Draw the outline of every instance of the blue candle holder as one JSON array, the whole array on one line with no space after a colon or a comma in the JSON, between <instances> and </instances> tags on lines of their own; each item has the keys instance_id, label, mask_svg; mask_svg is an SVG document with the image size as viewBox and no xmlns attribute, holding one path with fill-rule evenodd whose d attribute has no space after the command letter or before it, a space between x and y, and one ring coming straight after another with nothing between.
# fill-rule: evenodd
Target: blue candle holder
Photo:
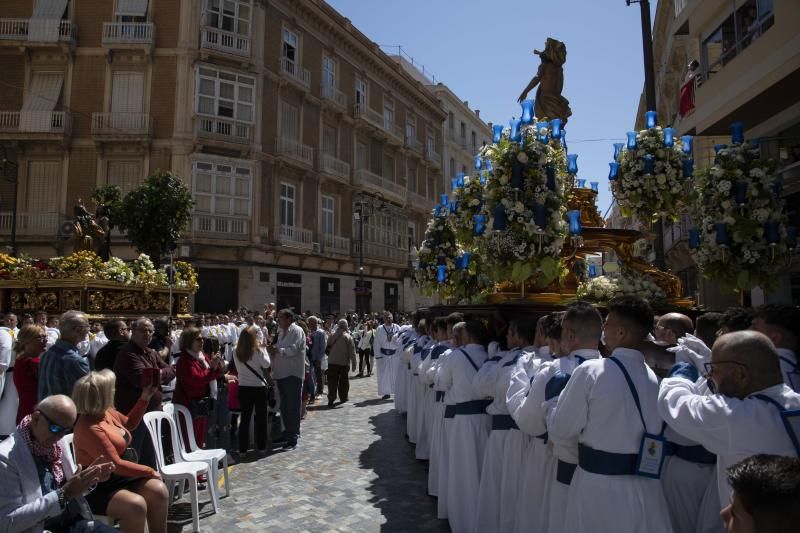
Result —
<instances>
[{"instance_id":1,"label":"blue candle holder","mask_svg":"<svg viewBox=\"0 0 800 533\"><path fill-rule=\"evenodd\" d=\"M446 269L447 269L446 265L438 265L437 268L437 280L440 284L445 282L446 280Z\"/></svg>"},{"instance_id":2,"label":"blue candle holder","mask_svg":"<svg viewBox=\"0 0 800 533\"><path fill-rule=\"evenodd\" d=\"M548 190L552 191L556 191L556 174L555 167L551 165L547 165L545 169L547 179L546 184Z\"/></svg>"},{"instance_id":3,"label":"blue candle holder","mask_svg":"<svg viewBox=\"0 0 800 533\"><path fill-rule=\"evenodd\" d=\"M474 169L480 171L482 168L482 159L480 155L476 155L474 158Z\"/></svg>"},{"instance_id":4,"label":"blue candle holder","mask_svg":"<svg viewBox=\"0 0 800 533\"><path fill-rule=\"evenodd\" d=\"M646 127L649 129L655 128L657 123L657 112L652 110L646 112Z\"/></svg>"},{"instance_id":5,"label":"blue candle holder","mask_svg":"<svg viewBox=\"0 0 800 533\"><path fill-rule=\"evenodd\" d=\"M578 154L567 154L567 172L570 174L577 174L578 170L577 162Z\"/></svg>"},{"instance_id":6,"label":"blue candle holder","mask_svg":"<svg viewBox=\"0 0 800 533\"><path fill-rule=\"evenodd\" d=\"M590 262L588 268L588 272L589 278L593 278L597 277L597 270L596 266L594 262Z\"/></svg>"},{"instance_id":7,"label":"blue candle holder","mask_svg":"<svg viewBox=\"0 0 800 533\"><path fill-rule=\"evenodd\" d=\"M501 142L502 138L503 125L499 124L494 124L493 127L493 143L497 144L497 143Z\"/></svg>"},{"instance_id":8,"label":"blue candle holder","mask_svg":"<svg viewBox=\"0 0 800 533\"><path fill-rule=\"evenodd\" d=\"M566 214L568 221L569 231L570 235L575 236L582 234L582 228L580 220L581 211L577 210L571 210L566 212Z\"/></svg>"},{"instance_id":9,"label":"blue candle holder","mask_svg":"<svg viewBox=\"0 0 800 533\"><path fill-rule=\"evenodd\" d=\"M534 100L526 99L520 103L522 109L521 122L524 126L533 122L533 118Z\"/></svg>"},{"instance_id":10,"label":"blue candle holder","mask_svg":"<svg viewBox=\"0 0 800 533\"><path fill-rule=\"evenodd\" d=\"M538 227L544 229L547 223L547 214L546 205L537 203L534 206L534 224Z\"/></svg>"},{"instance_id":11,"label":"blue candle holder","mask_svg":"<svg viewBox=\"0 0 800 533\"><path fill-rule=\"evenodd\" d=\"M491 172L493 170L493 166L491 160L487 158L484 162L484 168L487 172Z\"/></svg>"},{"instance_id":12,"label":"blue candle holder","mask_svg":"<svg viewBox=\"0 0 800 533\"><path fill-rule=\"evenodd\" d=\"M440 208L443 206L439 205L436 205L434 208L434 217L439 217L440 215Z\"/></svg>"},{"instance_id":13,"label":"blue candle holder","mask_svg":"<svg viewBox=\"0 0 800 533\"><path fill-rule=\"evenodd\" d=\"M551 135L554 139L560 139L562 136L562 128L561 130L562 123L562 119L554 119L550 121Z\"/></svg>"},{"instance_id":14,"label":"blue candle holder","mask_svg":"<svg viewBox=\"0 0 800 533\"><path fill-rule=\"evenodd\" d=\"M443 206L447 206L448 202L448 195L446 194L442 194L440 198L441 200L441 205Z\"/></svg>"},{"instance_id":15,"label":"blue candle holder","mask_svg":"<svg viewBox=\"0 0 800 533\"><path fill-rule=\"evenodd\" d=\"M682 150L684 154L691 155L693 151L693 137L690 135L685 135L681 137L682 143Z\"/></svg>"},{"instance_id":16,"label":"blue candle holder","mask_svg":"<svg viewBox=\"0 0 800 533\"><path fill-rule=\"evenodd\" d=\"M668 127L663 129L664 139L664 146L671 149L674 145L674 128Z\"/></svg>"},{"instance_id":17,"label":"blue candle holder","mask_svg":"<svg viewBox=\"0 0 800 533\"><path fill-rule=\"evenodd\" d=\"M626 147L630 150L636 150L638 145L637 142L637 132L633 131L630 131L626 133L627 138L627 142Z\"/></svg>"},{"instance_id":18,"label":"blue candle holder","mask_svg":"<svg viewBox=\"0 0 800 533\"><path fill-rule=\"evenodd\" d=\"M693 159L684 159L682 162L683 172L684 178L689 178L693 176Z\"/></svg>"},{"instance_id":19,"label":"blue candle holder","mask_svg":"<svg viewBox=\"0 0 800 533\"><path fill-rule=\"evenodd\" d=\"M455 213L458 207L458 202L453 200L449 202L448 207L450 213Z\"/></svg>"},{"instance_id":20,"label":"blue candle holder","mask_svg":"<svg viewBox=\"0 0 800 533\"><path fill-rule=\"evenodd\" d=\"M520 130L520 126L521 122L519 119L510 119L509 123L511 130L510 136L510 140L514 142L519 142L521 138Z\"/></svg>"},{"instance_id":21,"label":"blue candle holder","mask_svg":"<svg viewBox=\"0 0 800 533\"><path fill-rule=\"evenodd\" d=\"M456 182L456 186L460 188L464 186L464 182L465 174L462 172L460 172L456 174L456 179L455 177Z\"/></svg>"},{"instance_id":22,"label":"blue candle holder","mask_svg":"<svg viewBox=\"0 0 800 533\"><path fill-rule=\"evenodd\" d=\"M764 224L764 231L766 240L769 244L774 245L778 243L780 239L779 230L780 224L776 221L771 221Z\"/></svg>"},{"instance_id":23,"label":"blue candle holder","mask_svg":"<svg viewBox=\"0 0 800 533\"><path fill-rule=\"evenodd\" d=\"M722 150L727 148L729 146L726 144L715 144L714 146L715 154L717 154Z\"/></svg>"},{"instance_id":24,"label":"blue candle holder","mask_svg":"<svg viewBox=\"0 0 800 533\"><path fill-rule=\"evenodd\" d=\"M464 251L461 257L462 259L462 266L465 270L466 269L468 268L471 260L471 253L467 251Z\"/></svg>"},{"instance_id":25,"label":"blue candle holder","mask_svg":"<svg viewBox=\"0 0 800 533\"><path fill-rule=\"evenodd\" d=\"M455 190L458 186L457 179L455 178L451 178L450 182L451 184L451 192L455 191Z\"/></svg>"},{"instance_id":26,"label":"blue candle holder","mask_svg":"<svg viewBox=\"0 0 800 533\"><path fill-rule=\"evenodd\" d=\"M473 234L477 236L484 234L486 219L486 215L479 214L473 216Z\"/></svg>"},{"instance_id":27,"label":"blue candle holder","mask_svg":"<svg viewBox=\"0 0 800 533\"><path fill-rule=\"evenodd\" d=\"M613 158L616 162L617 161L620 154L625 145L625 143L615 143L613 144L614 148L614 154Z\"/></svg>"},{"instance_id":28,"label":"blue candle holder","mask_svg":"<svg viewBox=\"0 0 800 533\"><path fill-rule=\"evenodd\" d=\"M585 188L586 180L584 179L579 178L578 180L577 178L577 187L580 188Z\"/></svg>"},{"instance_id":29,"label":"blue candle holder","mask_svg":"<svg viewBox=\"0 0 800 533\"><path fill-rule=\"evenodd\" d=\"M644 173L649 174L654 174L655 172L654 168L655 162L655 156L651 154L645 154L643 164L643 169Z\"/></svg>"},{"instance_id":30,"label":"blue candle holder","mask_svg":"<svg viewBox=\"0 0 800 533\"><path fill-rule=\"evenodd\" d=\"M505 209L502 204L498 204L494 210L494 216L492 229L496 231L502 231L506 229L507 225L507 218Z\"/></svg>"},{"instance_id":31,"label":"blue candle holder","mask_svg":"<svg viewBox=\"0 0 800 533\"><path fill-rule=\"evenodd\" d=\"M599 191L599 182L595 181L591 181L590 184L592 191L598 193Z\"/></svg>"},{"instance_id":32,"label":"blue candle holder","mask_svg":"<svg viewBox=\"0 0 800 533\"><path fill-rule=\"evenodd\" d=\"M744 124L741 122L736 122L731 124L732 136L732 141L731 139L732 144L740 144L744 143L744 134L743 132L744 128Z\"/></svg>"},{"instance_id":33,"label":"blue candle holder","mask_svg":"<svg viewBox=\"0 0 800 533\"><path fill-rule=\"evenodd\" d=\"M714 223L716 234L715 241L717 245L724 246L729 245L730 241L728 234L728 225L725 223Z\"/></svg>"},{"instance_id":34,"label":"blue candle holder","mask_svg":"<svg viewBox=\"0 0 800 533\"><path fill-rule=\"evenodd\" d=\"M746 202L748 187L748 183L745 181L736 181L734 188L734 192L735 200L738 206L743 206Z\"/></svg>"},{"instance_id":35,"label":"blue candle holder","mask_svg":"<svg viewBox=\"0 0 800 533\"><path fill-rule=\"evenodd\" d=\"M485 186L487 177L486 177L488 173L484 171L479 176L479 182L482 187L484 184Z\"/></svg>"},{"instance_id":36,"label":"blue candle holder","mask_svg":"<svg viewBox=\"0 0 800 533\"><path fill-rule=\"evenodd\" d=\"M515 160L512 166L512 170L511 183L512 187L518 189L522 189L524 185L524 181L523 176L524 165L518 161Z\"/></svg>"},{"instance_id":37,"label":"blue candle holder","mask_svg":"<svg viewBox=\"0 0 800 533\"><path fill-rule=\"evenodd\" d=\"M613 181L617 179L618 175L619 164L615 162L610 162L609 165L610 169L608 177L609 181Z\"/></svg>"},{"instance_id":38,"label":"blue candle holder","mask_svg":"<svg viewBox=\"0 0 800 533\"><path fill-rule=\"evenodd\" d=\"M688 232L688 245L690 249L695 249L699 248L700 244L700 234L699 230L695 228L691 228Z\"/></svg>"},{"instance_id":39,"label":"blue candle holder","mask_svg":"<svg viewBox=\"0 0 800 533\"><path fill-rule=\"evenodd\" d=\"M787 245L791 250L797 247L797 226L787 226L786 230L787 234Z\"/></svg>"}]
</instances>

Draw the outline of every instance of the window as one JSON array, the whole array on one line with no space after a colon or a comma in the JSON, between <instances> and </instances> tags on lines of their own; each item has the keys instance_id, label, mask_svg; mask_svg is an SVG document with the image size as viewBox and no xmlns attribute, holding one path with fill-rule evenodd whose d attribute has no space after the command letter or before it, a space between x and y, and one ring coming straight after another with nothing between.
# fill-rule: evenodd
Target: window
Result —
<instances>
[{"instance_id":1,"label":"window","mask_svg":"<svg viewBox=\"0 0 800 533\"><path fill-rule=\"evenodd\" d=\"M394 123L394 115L395 109L394 102L389 99L384 99L384 108L383 112L384 122L384 128L389 131Z\"/></svg>"},{"instance_id":2,"label":"window","mask_svg":"<svg viewBox=\"0 0 800 533\"><path fill-rule=\"evenodd\" d=\"M59 105L61 101L64 73L59 71L54 72L44 71L34 71L20 112L19 130L25 132L45 132L50 131L54 121L52 113Z\"/></svg>"},{"instance_id":3,"label":"window","mask_svg":"<svg viewBox=\"0 0 800 533\"><path fill-rule=\"evenodd\" d=\"M358 142L356 152L356 168L361 169L367 169L369 165L369 155L368 146L362 142Z\"/></svg>"},{"instance_id":4,"label":"window","mask_svg":"<svg viewBox=\"0 0 800 533\"><path fill-rule=\"evenodd\" d=\"M417 191L417 167L408 167L408 190L414 193Z\"/></svg>"},{"instance_id":5,"label":"window","mask_svg":"<svg viewBox=\"0 0 800 533\"><path fill-rule=\"evenodd\" d=\"M462 145L466 143L466 126L463 120L460 124L460 137L462 141Z\"/></svg>"},{"instance_id":6,"label":"window","mask_svg":"<svg viewBox=\"0 0 800 533\"><path fill-rule=\"evenodd\" d=\"M142 183L142 178L141 163L138 161L122 161L112 160L107 162L107 184L119 186L123 196Z\"/></svg>"},{"instance_id":7,"label":"window","mask_svg":"<svg viewBox=\"0 0 800 533\"><path fill-rule=\"evenodd\" d=\"M61 161L30 161L28 165L28 171L26 188L25 211L36 214L47 213L58 213L57 202L58 195L56 193L60 179L60 175Z\"/></svg>"},{"instance_id":8,"label":"window","mask_svg":"<svg viewBox=\"0 0 800 533\"><path fill-rule=\"evenodd\" d=\"M251 192L252 172L250 166L236 160L227 160L223 161L195 161L193 165L193 196L195 203L194 209L195 213L220 216L249 217L251 213Z\"/></svg>"},{"instance_id":9,"label":"window","mask_svg":"<svg viewBox=\"0 0 800 533\"><path fill-rule=\"evenodd\" d=\"M115 71L112 76L112 86L111 113L142 113L144 110L144 74L141 72L135 72Z\"/></svg>"},{"instance_id":10,"label":"window","mask_svg":"<svg viewBox=\"0 0 800 533\"><path fill-rule=\"evenodd\" d=\"M300 111L298 107L281 100L281 121L280 125L281 129L281 136L287 138L294 140L299 141L300 137Z\"/></svg>"},{"instance_id":11,"label":"window","mask_svg":"<svg viewBox=\"0 0 800 533\"><path fill-rule=\"evenodd\" d=\"M722 24L708 35L702 42L702 57L705 74L704 79L708 79L747 47L774 24L773 0L746 0L742 5L726 18Z\"/></svg>"},{"instance_id":12,"label":"window","mask_svg":"<svg viewBox=\"0 0 800 533\"><path fill-rule=\"evenodd\" d=\"M321 198L321 232L325 235L335 235L335 201L333 197L323 195Z\"/></svg>"},{"instance_id":13,"label":"window","mask_svg":"<svg viewBox=\"0 0 800 533\"><path fill-rule=\"evenodd\" d=\"M385 155L383 157L383 177L388 180L394 182L395 180L395 175L394 160L391 156Z\"/></svg>"},{"instance_id":14,"label":"window","mask_svg":"<svg viewBox=\"0 0 800 533\"><path fill-rule=\"evenodd\" d=\"M406 138L410 141L414 141L416 137L416 120L414 116L409 113L407 117L406 128Z\"/></svg>"},{"instance_id":15,"label":"window","mask_svg":"<svg viewBox=\"0 0 800 533\"><path fill-rule=\"evenodd\" d=\"M206 17L207 25L212 27L242 35L250 35L250 30L251 8L252 0L206 0Z\"/></svg>"},{"instance_id":16,"label":"window","mask_svg":"<svg viewBox=\"0 0 800 533\"><path fill-rule=\"evenodd\" d=\"M254 123L254 110L255 78L225 71L221 71L201 66L198 71L197 92L197 110L199 114L233 119L251 124Z\"/></svg>"},{"instance_id":17,"label":"window","mask_svg":"<svg viewBox=\"0 0 800 533\"><path fill-rule=\"evenodd\" d=\"M366 107L367 103L367 86L366 82L362 79L356 77L355 88L355 96L356 104L361 107Z\"/></svg>"},{"instance_id":18,"label":"window","mask_svg":"<svg viewBox=\"0 0 800 533\"><path fill-rule=\"evenodd\" d=\"M426 133L426 147L428 154L433 154L435 150L434 135L432 131L428 130Z\"/></svg>"},{"instance_id":19,"label":"window","mask_svg":"<svg viewBox=\"0 0 800 533\"><path fill-rule=\"evenodd\" d=\"M448 130L450 138L454 138L454 116L453 112L449 112L448 115Z\"/></svg>"},{"instance_id":20,"label":"window","mask_svg":"<svg viewBox=\"0 0 800 533\"><path fill-rule=\"evenodd\" d=\"M409 252L416 246L416 230L415 226L413 222L409 222L407 228L407 248Z\"/></svg>"},{"instance_id":21,"label":"window","mask_svg":"<svg viewBox=\"0 0 800 533\"><path fill-rule=\"evenodd\" d=\"M449 163L449 170L448 174L451 176L455 176L455 168L456 170L455 162L454 158L450 158Z\"/></svg>"},{"instance_id":22,"label":"window","mask_svg":"<svg viewBox=\"0 0 800 533\"><path fill-rule=\"evenodd\" d=\"M147 15L149 0L117 0L116 11L116 22L133 23L141 23L147 21Z\"/></svg>"},{"instance_id":23,"label":"window","mask_svg":"<svg viewBox=\"0 0 800 533\"><path fill-rule=\"evenodd\" d=\"M471 139L472 153L477 153L477 139L476 132L472 130L471 135Z\"/></svg>"},{"instance_id":24,"label":"window","mask_svg":"<svg viewBox=\"0 0 800 533\"><path fill-rule=\"evenodd\" d=\"M297 62L299 57L298 50L298 38L297 34L287 29L283 29L282 57L292 62Z\"/></svg>"},{"instance_id":25,"label":"window","mask_svg":"<svg viewBox=\"0 0 800 533\"><path fill-rule=\"evenodd\" d=\"M295 186L285 183L280 183L280 190L279 208L280 212L280 225L292 227L295 225L295 211L296 191Z\"/></svg>"},{"instance_id":26,"label":"window","mask_svg":"<svg viewBox=\"0 0 800 533\"><path fill-rule=\"evenodd\" d=\"M332 88L336 88L336 63L332 58L328 56L323 56L323 83L325 87Z\"/></svg>"},{"instance_id":27,"label":"window","mask_svg":"<svg viewBox=\"0 0 800 533\"><path fill-rule=\"evenodd\" d=\"M466 165L462 165L462 167L461 172L465 174L467 173L467 169Z\"/></svg>"},{"instance_id":28,"label":"window","mask_svg":"<svg viewBox=\"0 0 800 533\"><path fill-rule=\"evenodd\" d=\"M322 148L324 154L336 157L338 153L337 148L337 132L336 128L325 124L323 127L323 144Z\"/></svg>"}]
</instances>

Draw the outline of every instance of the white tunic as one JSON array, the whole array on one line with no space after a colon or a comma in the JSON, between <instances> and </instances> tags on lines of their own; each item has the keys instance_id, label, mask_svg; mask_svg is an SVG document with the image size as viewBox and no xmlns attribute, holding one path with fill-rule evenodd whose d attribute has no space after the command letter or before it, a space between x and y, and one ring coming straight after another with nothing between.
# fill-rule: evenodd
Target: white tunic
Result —
<instances>
[{"instance_id":1,"label":"white tunic","mask_svg":"<svg viewBox=\"0 0 800 533\"><path fill-rule=\"evenodd\" d=\"M413 346L406 346L400 353L400 365L395 377L395 395L394 402L396 411L401 414L407 413L408 407L408 398L409 372L408 368L414 350ZM406 431L407 437L411 435ZM413 439L409 442L415 442Z\"/></svg>"},{"instance_id":2,"label":"white tunic","mask_svg":"<svg viewBox=\"0 0 800 533\"><path fill-rule=\"evenodd\" d=\"M780 364L785 384L787 385L796 392L800 392L800 371L798 368L798 362L796 354L792 350L784 348L777 348L780 360Z\"/></svg>"},{"instance_id":3,"label":"white tunic","mask_svg":"<svg viewBox=\"0 0 800 533\"><path fill-rule=\"evenodd\" d=\"M700 444L717 456L717 482L721 507L730 501L731 490L726 481L726 471L728 467L754 454L770 454L796 457L797 453L783 424L778 407L754 396L761 395L771 398L788 410L800 409L800 395L782 383L765 389L743 399L728 397L720 394L708 395L698 394L695 384L685 378L674 377L663 380L658 396L659 411L666 421L675 431Z\"/></svg>"},{"instance_id":4,"label":"white tunic","mask_svg":"<svg viewBox=\"0 0 800 533\"><path fill-rule=\"evenodd\" d=\"M415 450L415 457L420 460L429 460L430 454L430 434L427 419L428 415L427 410L433 408L434 398L433 390L422 379L423 362L425 364L425 357L429 357L430 353L427 349L432 342L430 337L424 336L418 344L412 362L411 375L409 383L409 399L414 395L414 411L415 433L417 440Z\"/></svg>"},{"instance_id":5,"label":"white tunic","mask_svg":"<svg viewBox=\"0 0 800 533\"><path fill-rule=\"evenodd\" d=\"M421 351L416 351L416 344L408 351L403 355L410 354L410 356L401 363L400 372L406 376L402 393L404 394L407 414L406 423L406 432L410 442L417 444L417 438L418 430L417 417L418 413L417 406L417 389L418 383L413 374L417 371L416 369L421 361ZM396 389L396 396L399 397L401 392Z\"/></svg>"},{"instance_id":6,"label":"white tunic","mask_svg":"<svg viewBox=\"0 0 800 533\"><path fill-rule=\"evenodd\" d=\"M442 435L444 424L444 412L445 406L444 401L434 401L437 392L435 388L431 389L433 395L432 408L428 415L428 421L430 440L428 477L428 493L433 496L439 496L439 480L440 458L442 454ZM441 341L436 343L430 348L431 352L421 366L421 380L427 385L434 385L435 379L440 363L445 357L450 345L449 341Z\"/></svg>"},{"instance_id":7,"label":"white tunic","mask_svg":"<svg viewBox=\"0 0 800 533\"><path fill-rule=\"evenodd\" d=\"M16 329L12 330L6 327L0 327L0 435L10 435L15 432L16 424L16 418L19 402L17 390L13 380L13 369L16 357L13 348L18 331Z\"/></svg>"},{"instance_id":8,"label":"white tunic","mask_svg":"<svg viewBox=\"0 0 800 533\"><path fill-rule=\"evenodd\" d=\"M384 324L378 327L376 333L374 343L374 352L378 385L378 394L381 396L394 394L395 378L398 365L401 347L400 333L400 329L398 325L394 323L390 326Z\"/></svg>"},{"instance_id":9,"label":"white tunic","mask_svg":"<svg viewBox=\"0 0 800 533\"><path fill-rule=\"evenodd\" d=\"M655 374L646 366L642 352L618 347L612 354L626 369L637 391L646 428L642 427L640 415L621 369L609 359L587 361L575 369L566 387L559 397L555 412L548 427L548 435L555 444L562 447L573 447L580 443L595 450L623 454L638 454L644 432L660 433L662 421L657 407L658 384ZM578 466L570 485L564 523L564 531L601 533L622 531L655 533L672 531L660 481L635 475L602 475L589 472Z\"/></svg>"}]
</instances>

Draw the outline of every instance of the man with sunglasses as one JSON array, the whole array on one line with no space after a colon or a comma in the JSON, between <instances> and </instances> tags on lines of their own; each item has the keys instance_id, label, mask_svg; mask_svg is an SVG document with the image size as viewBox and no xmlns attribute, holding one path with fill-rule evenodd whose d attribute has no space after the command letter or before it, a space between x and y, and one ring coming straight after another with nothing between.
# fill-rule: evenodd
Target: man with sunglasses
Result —
<instances>
[{"instance_id":1,"label":"man with sunglasses","mask_svg":"<svg viewBox=\"0 0 800 533\"><path fill-rule=\"evenodd\" d=\"M92 516L83 497L98 483L107 480L114 469L114 464L100 456L90 465L73 471L71 461L64 460L64 451L57 442L66 434L70 433L77 417L75 405L69 397L62 395L46 397L36 407L33 413L24 417L14 434L0 444L0 484L4 488L0 493L0 531L25 531L64 530L73 532L84 531L116 531L104 524L90 522Z\"/></svg>"},{"instance_id":2,"label":"man with sunglasses","mask_svg":"<svg viewBox=\"0 0 800 533\"><path fill-rule=\"evenodd\" d=\"M730 501L731 491L725 478L728 467L754 454L798 456L797 436L791 425L798 426L791 412L800 409L800 395L784 384L777 352L773 343L764 335L755 331L737 331L720 336L714 344L710 363L706 363L705 368L717 394L704 395L694 367L686 363L676 364L661 384L658 399L659 412L667 424L679 434L698 443L717 456L717 485L719 492L720 508Z\"/></svg>"}]
</instances>

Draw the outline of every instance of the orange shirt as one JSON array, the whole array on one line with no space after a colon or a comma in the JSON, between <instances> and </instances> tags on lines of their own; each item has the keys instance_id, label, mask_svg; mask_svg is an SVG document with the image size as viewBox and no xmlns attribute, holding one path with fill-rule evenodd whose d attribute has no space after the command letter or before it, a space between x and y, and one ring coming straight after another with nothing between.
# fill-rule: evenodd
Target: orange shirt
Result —
<instances>
[{"instance_id":1,"label":"orange shirt","mask_svg":"<svg viewBox=\"0 0 800 533\"><path fill-rule=\"evenodd\" d=\"M115 474L126 477L135 478L151 478L155 477L155 471L147 466L121 459L120 455L131 445L131 436L130 431L135 429L141 421L148 404L147 400L139 399L127 416L120 413L113 408L109 408L102 417L96 417L85 415L80 416L74 428L74 445L77 461L80 465L87 466L102 454L115 465Z\"/></svg>"}]
</instances>

